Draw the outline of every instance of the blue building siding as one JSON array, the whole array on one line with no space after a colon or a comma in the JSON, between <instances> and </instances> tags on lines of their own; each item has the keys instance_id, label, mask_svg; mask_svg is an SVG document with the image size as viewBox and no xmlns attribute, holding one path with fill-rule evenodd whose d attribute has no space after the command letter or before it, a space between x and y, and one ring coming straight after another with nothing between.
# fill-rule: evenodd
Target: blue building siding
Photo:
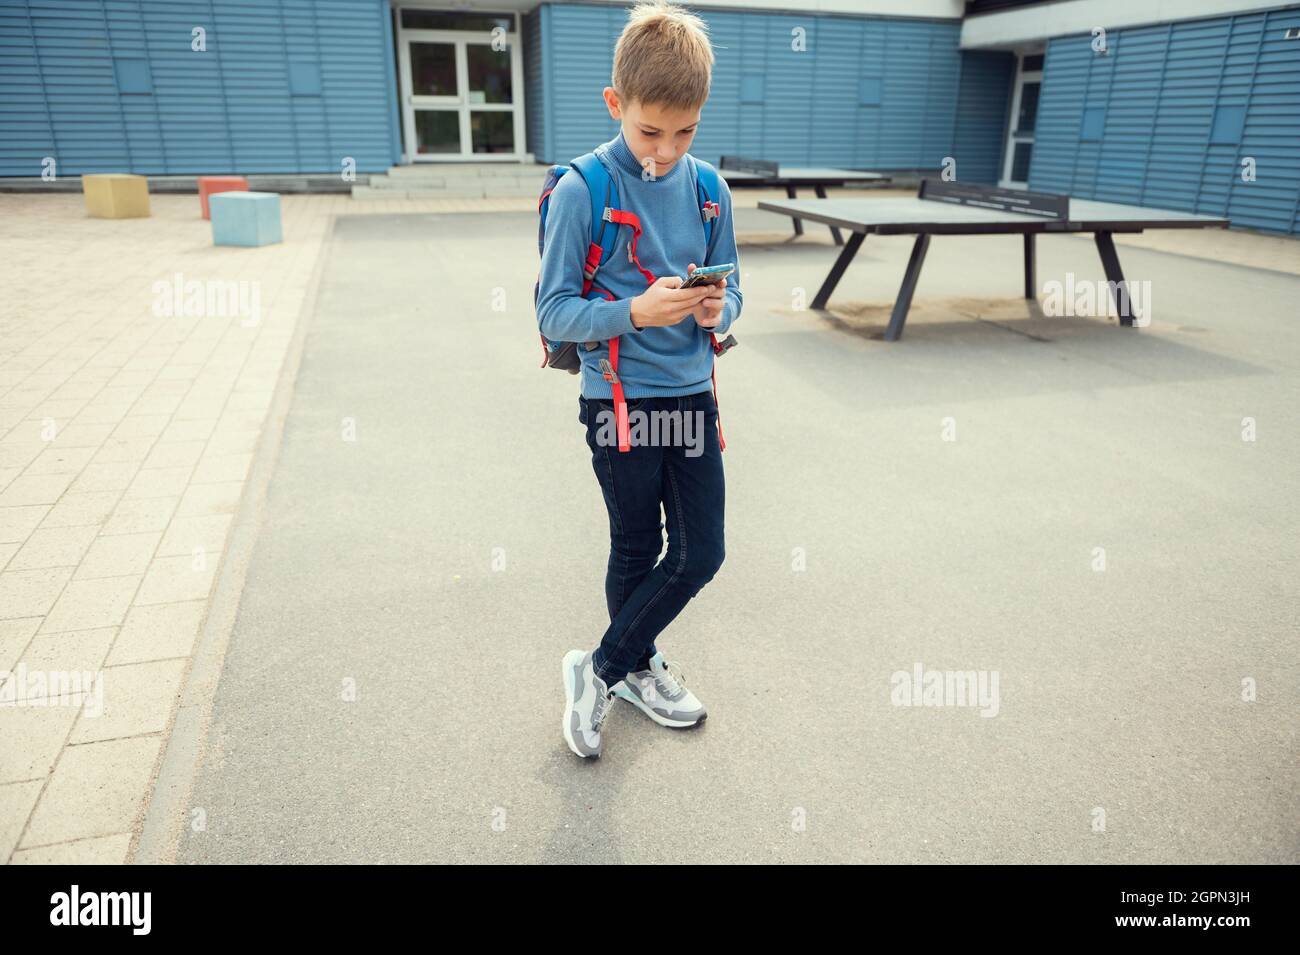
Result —
<instances>
[{"instance_id":1,"label":"blue building siding","mask_svg":"<svg viewBox=\"0 0 1300 955\"><path fill-rule=\"evenodd\" d=\"M1229 216L1235 225L1293 234L1300 232L1300 42L1283 39L1287 28L1300 28L1300 7L1254 14L1183 22L1110 32L1107 56L1093 52L1091 35L1054 38L1048 46L1029 186L1034 189L1069 193L1089 198ZM1256 162L1256 182L1242 181L1242 160L1250 156Z\"/></svg>"},{"instance_id":2,"label":"blue building siding","mask_svg":"<svg viewBox=\"0 0 1300 955\"><path fill-rule=\"evenodd\" d=\"M935 169L953 152L963 55L958 49L960 26L957 22L746 11L695 10L708 24L716 58L711 91L691 153L715 163L723 153L755 156L780 162L885 169ZM601 90L610 83L614 45L626 20L626 8L558 3L537 10L543 62L538 72L540 89L530 85L529 97L541 97L544 129L531 148L539 162L567 161L618 133L601 99ZM804 52L792 48L796 29L803 29ZM987 134L995 138L1003 134L1000 127Z\"/></svg>"},{"instance_id":3,"label":"blue building siding","mask_svg":"<svg viewBox=\"0 0 1300 955\"><path fill-rule=\"evenodd\" d=\"M963 54L953 155L956 160L957 180L970 183L995 184L1000 180L1005 139L1005 132L1016 68L1016 57L1010 53L996 52L967 52Z\"/></svg>"},{"instance_id":4,"label":"blue building siding","mask_svg":"<svg viewBox=\"0 0 1300 955\"><path fill-rule=\"evenodd\" d=\"M541 8L521 17L524 69L526 150L536 157L545 154L546 104L544 93L546 86L543 73L545 62L542 52L546 47L543 37L542 23L546 8Z\"/></svg>"},{"instance_id":5,"label":"blue building siding","mask_svg":"<svg viewBox=\"0 0 1300 955\"><path fill-rule=\"evenodd\" d=\"M354 158L358 172L386 170L397 158L396 97L388 0L177 0L0 0L0 175L39 176L43 157L57 158L59 174L116 171L150 174L339 172L345 157ZM206 29L206 53L191 50L192 29Z\"/></svg>"}]
</instances>

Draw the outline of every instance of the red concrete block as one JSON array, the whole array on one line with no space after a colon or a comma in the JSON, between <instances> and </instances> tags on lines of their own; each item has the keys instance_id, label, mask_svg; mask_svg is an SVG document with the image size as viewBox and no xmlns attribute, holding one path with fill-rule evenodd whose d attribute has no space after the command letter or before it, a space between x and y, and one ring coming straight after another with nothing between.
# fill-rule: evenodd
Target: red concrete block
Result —
<instances>
[{"instance_id":1,"label":"red concrete block","mask_svg":"<svg viewBox=\"0 0 1300 955\"><path fill-rule=\"evenodd\" d=\"M198 178L198 185L203 219L210 219L209 196L216 193L235 191L250 191L246 178L235 176L203 176Z\"/></svg>"}]
</instances>

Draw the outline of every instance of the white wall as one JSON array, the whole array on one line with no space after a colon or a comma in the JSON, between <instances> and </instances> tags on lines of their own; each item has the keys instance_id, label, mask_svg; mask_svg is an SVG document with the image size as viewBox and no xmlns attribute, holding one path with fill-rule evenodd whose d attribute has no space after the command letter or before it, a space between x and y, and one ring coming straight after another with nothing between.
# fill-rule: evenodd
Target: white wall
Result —
<instances>
[{"instance_id":1,"label":"white wall","mask_svg":"<svg viewBox=\"0 0 1300 955\"><path fill-rule=\"evenodd\" d=\"M681 0L686 8L734 10L742 12L759 10L889 16L960 19L964 11L964 0ZM527 12L539 6L544 0L474 0L468 3L463 0L392 0L395 6L453 9L469 12L479 11L500 12L516 11ZM602 3L625 5L633 0L593 0Z\"/></svg>"},{"instance_id":2,"label":"white wall","mask_svg":"<svg viewBox=\"0 0 1300 955\"><path fill-rule=\"evenodd\" d=\"M960 19L964 12L965 0L683 0L686 7L738 10L742 12L760 10L890 16Z\"/></svg>"},{"instance_id":3,"label":"white wall","mask_svg":"<svg viewBox=\"0 0 1300 955\"><path fill-rule=\"evenodd\" d=\"M1279 0L1264 3L1259 0L1063 0L1058 2L969 17L963 23L960 46L965 49L1004 48L1043 41L1049 37L1091 32L1096 27L1111 29L1149 24L1227 15L1286 6Z\"/></svg>"}]
</instances>

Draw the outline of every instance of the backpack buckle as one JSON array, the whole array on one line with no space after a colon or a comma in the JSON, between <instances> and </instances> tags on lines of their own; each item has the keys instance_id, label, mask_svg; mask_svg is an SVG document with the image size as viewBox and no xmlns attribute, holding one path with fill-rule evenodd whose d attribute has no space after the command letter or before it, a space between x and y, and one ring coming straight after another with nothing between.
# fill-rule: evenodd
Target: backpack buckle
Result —
<instances>
[{"instance_id":1,"label":"backpack buckle","mask_svg":"<svg viewBox=\"0 0 1300 955\"><path fill-rule=\"evenodd\" d=\"M702 209L702 218L704 222L708 222L720 215L720 207L716 202L706 201Z\"/></svg>"},{"instance_id":2,"label":"backpack buckle","mask_svg":"<svg viewBox=\"0 0 1300 955\"><path fill-rule=\"evenodd\" d=\"M728 334L727 337L718 343L715 349L715 356L720 356L738 343L734 337L734 335Z\"/></svg>"},{"instance_id":3,"label":"backpack buckle","mask_svg":"<svg viewBox=\"0 0 1300 955\"><path fill-rule=\"evenodd\" d=\"M604 379L614 384L620 383L617 373L612 368L607 358L600 358L599 365L602 370Z\"/></svg>"},{"instance_id":4,"label":"backpack buckle","mask_svg":"<svg viewBox=\"0 0 1300 955\"><path fill-rule=\"evenodd\" d=\"M611 207L606 206L604 209L601 217L603 221L607 221L612 222L612 213L613 211Z\"/></svg>"}]
</instances>

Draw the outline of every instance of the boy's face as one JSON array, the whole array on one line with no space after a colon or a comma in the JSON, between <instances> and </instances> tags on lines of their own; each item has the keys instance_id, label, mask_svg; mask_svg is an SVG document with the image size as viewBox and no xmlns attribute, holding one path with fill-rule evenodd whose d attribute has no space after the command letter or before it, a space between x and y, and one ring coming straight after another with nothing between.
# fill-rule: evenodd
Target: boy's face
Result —
<instances>
[{"instance_id":1,"label":"boy's face","mask_svg":"<svg viewBox=\"0 0 1300 955\"><path fill-rule=\"evenodd\" d=\"M691 110L677 110L651 104L621 102L613 87L605 87L604 97L611 116L621 121L623 135L634 155L657 177L667 174L673 166L689 149L697 130L701 112L699 108ZM646 158L653 160L653 165L647 165Z\"/></svg>"}]
</instances>

